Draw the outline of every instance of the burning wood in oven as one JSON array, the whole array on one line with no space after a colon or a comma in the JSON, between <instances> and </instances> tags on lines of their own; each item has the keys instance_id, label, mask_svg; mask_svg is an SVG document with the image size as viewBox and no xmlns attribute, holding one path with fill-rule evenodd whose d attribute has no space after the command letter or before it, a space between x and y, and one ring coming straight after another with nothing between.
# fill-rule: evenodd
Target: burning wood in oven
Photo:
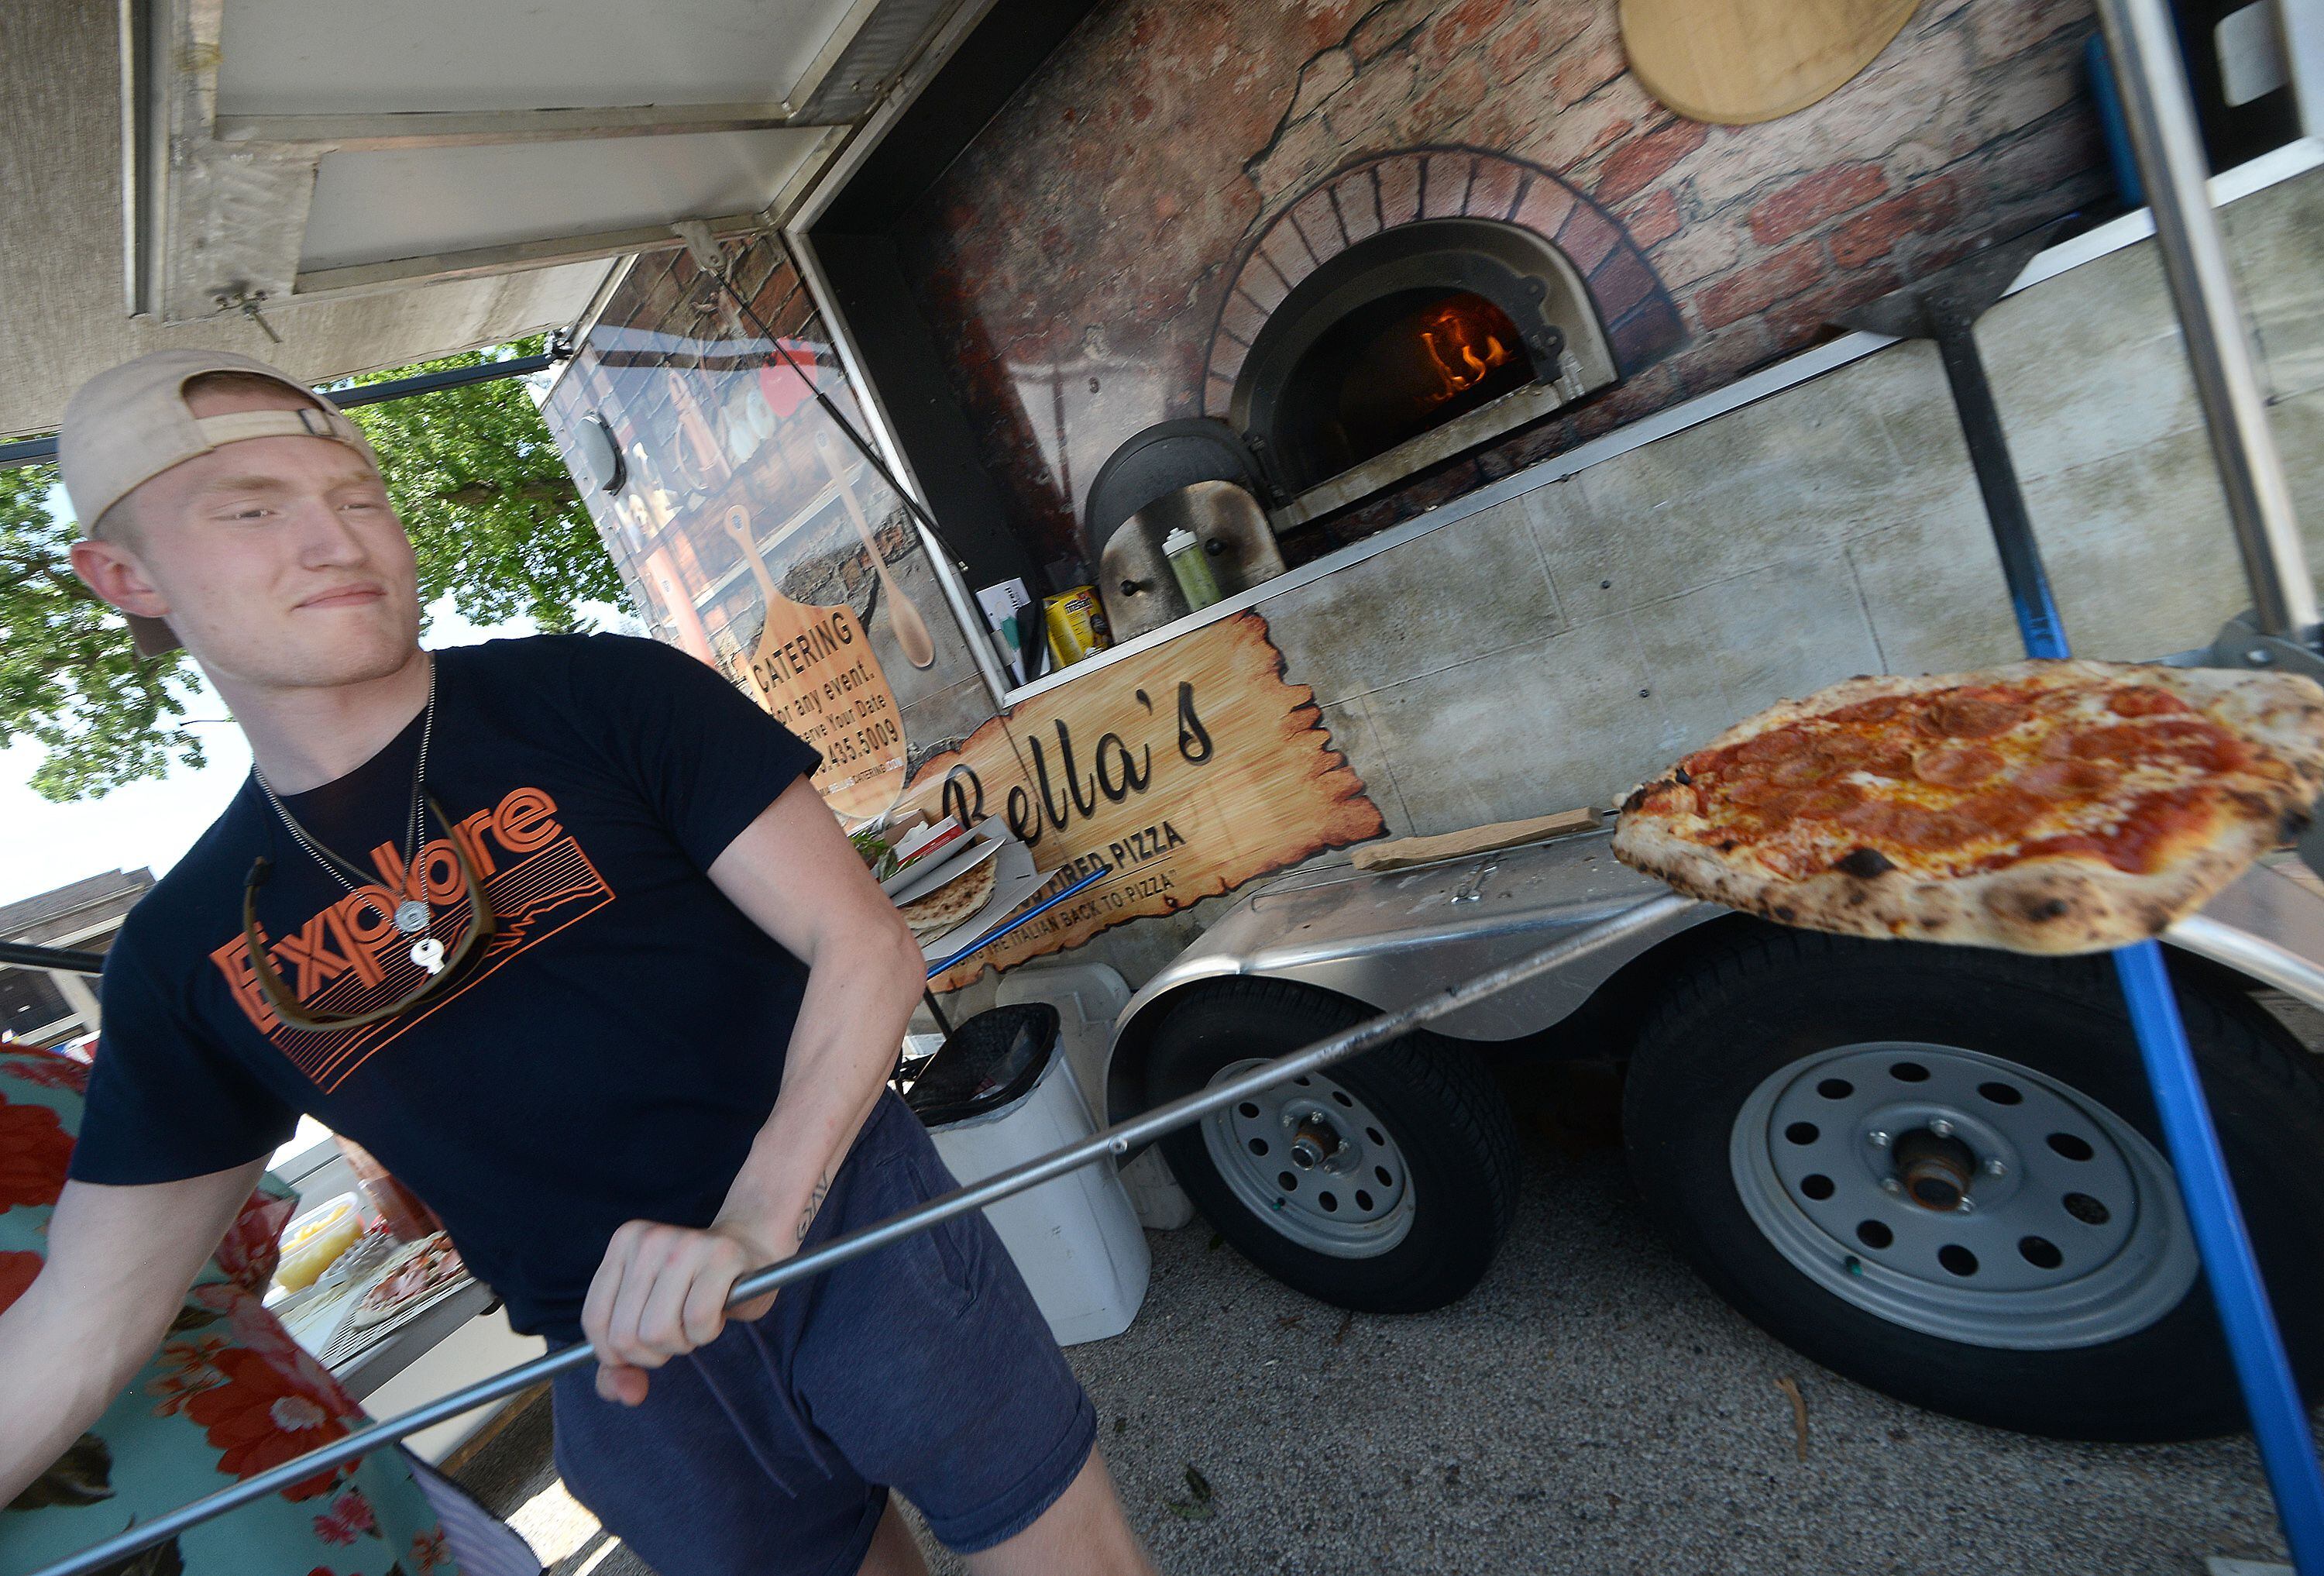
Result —
<instances>
[{"instance_id":1,"label":"burning wood in oven","mask_svg":"<svg viewBox=\"0 0 2324 1576\"><path fill-rule=\"evenodd\" d=\"M1493 327L1507 323L1506 316L1480 298L1468 296L1452 298L1424 316L1418 332L1443 386L1440 392L1421 396L1430 404L1441 403L1480 383L1491 371L1517 358Z\"/></svg>"},{"instance_id":2,"label":"burning wood in oven","mask_svg":"<svg viewBox=\"0 0 2324 1576\"><path fill-rule=\"evenodd\" d=\"M1333 354L1316 362L1333 368L1331 403L1322 410L1320 469L1324 475L1362 461L1528 382L1534 373L1516 326L1499 306L1479 293L1434 291L1416 301L1411 293L1389 297L1350 315L1321 345Z\"/></svg>"}]
</instances>

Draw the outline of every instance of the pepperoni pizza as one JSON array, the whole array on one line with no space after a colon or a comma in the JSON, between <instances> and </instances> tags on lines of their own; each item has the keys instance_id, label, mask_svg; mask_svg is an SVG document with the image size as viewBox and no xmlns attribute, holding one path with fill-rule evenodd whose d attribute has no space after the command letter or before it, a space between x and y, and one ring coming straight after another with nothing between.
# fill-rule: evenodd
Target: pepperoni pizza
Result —
<instances>
[{"instance_id":1,"label":"pepperoni pizza","mask_svg":"<svg viewBox=\"0 0 2324 1576\"><path fill-rule=\"evenodd\" d=\"M2324 780L2324 687L2298 676L2077 661L2031 661L1968 675L1855 678L1749 719L1635 791L1624 804L1613 847L1618 858L1689 894L1796 926L1846 934L1991 945L2034 953L2096 952L2155 935L2228 884L2256 857L2297 832Z\"/></svg>"}]
</instances>

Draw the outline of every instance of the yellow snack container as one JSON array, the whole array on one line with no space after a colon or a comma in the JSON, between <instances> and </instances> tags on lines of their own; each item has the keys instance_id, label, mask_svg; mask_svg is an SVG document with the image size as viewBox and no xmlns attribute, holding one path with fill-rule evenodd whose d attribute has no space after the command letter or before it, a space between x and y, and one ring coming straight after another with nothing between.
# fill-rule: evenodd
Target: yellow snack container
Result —
<instances>
[{"instance_id":1,"label":"yellow snack container","mask_svg":"<svg viewBox=\"0 0 2324 1576\"><path fill-rule=\"evenodd\" d=\"M309 1287L329 1266L362 1235L364 1224L355 1194L346 1193L296 1218L285 1230L281 1240L281 1254L273 1283L285 1291L295 1292Z\"/></svg>"}]
</instances>

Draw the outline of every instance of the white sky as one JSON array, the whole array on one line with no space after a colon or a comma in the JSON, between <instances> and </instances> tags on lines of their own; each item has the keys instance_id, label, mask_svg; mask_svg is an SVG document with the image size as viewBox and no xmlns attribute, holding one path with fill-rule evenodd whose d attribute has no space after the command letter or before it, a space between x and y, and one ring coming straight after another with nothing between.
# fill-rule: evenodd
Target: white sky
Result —
<instances>
[{"instance_id":1,"label":"white sky","mask_svg":"<svg viewBox=\"0 0 2324 1576\"><path fill-rule=\"evenodd\" d=\"M165 779L141 780L100 797L58 805L41 797L28 784L44 752L38 744L23 741L0 751L0 903L13 902L104 871L149 867L157 879L185 853L231 798L249 769L250 755L239 732L227 721L200 727L210 760L199 771L179 769ZM447 597L432 607L425 642L431 650L530 632L527 620L484 629L458 616ZM224 717L224 707L214 694L205 690L189 705L189 718ZM643 632L615 609L592 606L599 628Z\"/></svg>"}]
</instances>

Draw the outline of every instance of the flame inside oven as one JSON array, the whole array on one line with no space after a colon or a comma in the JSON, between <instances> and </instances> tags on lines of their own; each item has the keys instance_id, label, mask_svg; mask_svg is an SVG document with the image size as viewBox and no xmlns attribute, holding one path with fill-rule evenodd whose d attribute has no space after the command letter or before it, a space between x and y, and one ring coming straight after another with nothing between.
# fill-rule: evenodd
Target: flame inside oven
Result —
<instances>
[{"instance_id":1,"label":"flame inside oven","mask_svg":"<svg viewBox=\"0 0 2324 1576\"><path fill-rule=\"evenodd\" d=\"M1429 404L1440 404L1479 384L1495 369L1508 364L1517 358L1494 328L1507 324L1507 317L1475 296L1454 297L1421 317L1416 329L1443 388L1422 396Z\"/></svg>"},{"instance_id":2,"label":"flame inside oven","mask_svg":"<svg viewBox=\"0 0 2324 1576\"><path fill-rule=\"evenodd\" d=\"M1348 315L1320 345L1314 365L1331 368L1316 392L1332 390L1316 434L1317 469L1326 475L1376 455L1532 381L1533 368L1516 324L1503 309L1480 293L1439 290L1388 297Z\"/></svg>"},{"instance_id":3,"label":"flame inside oven","mask_svg":"<svg viewBox=\"0 0 2324 1576\"><path fill-rule=\"evenodd\" d=\"M1449 285L1424 286L1383 294L1348 309L1318 333L1290 370L1268 436L1286 473L1311 483L1341 473L1527 385L1537 373L1522 330L1509 312L1487 295Z\"/></svg>"}]
</instances>

